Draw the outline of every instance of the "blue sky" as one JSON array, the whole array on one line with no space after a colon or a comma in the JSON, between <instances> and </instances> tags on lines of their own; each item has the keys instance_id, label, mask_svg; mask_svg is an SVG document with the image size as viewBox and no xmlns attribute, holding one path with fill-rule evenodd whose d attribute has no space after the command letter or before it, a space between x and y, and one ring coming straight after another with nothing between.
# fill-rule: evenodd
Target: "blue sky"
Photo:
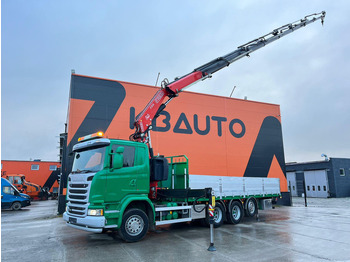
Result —
<instances>
[{"instance_id":1,"label":"blue sky","mask_svg":"<svg viewBox=\"0 0 350 262\"><path fill-rule=\"evenodd\" d=\"M242 59L216 74L210 79L190 87L189 91L225 96L230 96L233 86L237 86L233 97L277 104L281 105L281 111L286 161L299 161L320 160L322 152L331 157L350 157L350 90L349 86L350 58L349 45L350 29L350 3L345 1L294 1L287 4L283 1L210 1L85 1L3 0L1 11L1 160L27 160L31 159L58 160L58 134L63 132L67 111L71 68L80 74L145 84L154 85L159 71L162 77L172 79L190 72L196 67L214 58L232 51L238 46L269 32L275 28L313 13L325 10L327 14L324 27L318 21L252 54L250 58Z\"/></svg>"}]
</instances>

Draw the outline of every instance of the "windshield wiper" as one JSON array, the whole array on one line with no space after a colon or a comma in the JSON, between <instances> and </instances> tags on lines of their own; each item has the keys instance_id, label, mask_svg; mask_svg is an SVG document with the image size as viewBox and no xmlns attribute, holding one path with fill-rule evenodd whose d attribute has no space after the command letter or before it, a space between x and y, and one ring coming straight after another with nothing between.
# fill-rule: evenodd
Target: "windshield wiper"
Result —
<instances>
[{"instance_id":1,"label":"windshield wiper","mask_svg":"<svg viewBox=\"0 0 350 262\"><path fill-rule=\"evenodd\" d=\"M96 171L88 170L82 170L81 173L87 173L94 172Z\"/></svg>"},{"instance_id":2,"label":"windshield wiper","mask_svg":"<svg viewBox=\"0 0 350 262\"><path fill-rule=\"evenodd\" d=\"M91 170L82 170L78 169L75 171L70 172L73 174L78 173L86 173L95 172Z\"/></svg>"}]
</instances>

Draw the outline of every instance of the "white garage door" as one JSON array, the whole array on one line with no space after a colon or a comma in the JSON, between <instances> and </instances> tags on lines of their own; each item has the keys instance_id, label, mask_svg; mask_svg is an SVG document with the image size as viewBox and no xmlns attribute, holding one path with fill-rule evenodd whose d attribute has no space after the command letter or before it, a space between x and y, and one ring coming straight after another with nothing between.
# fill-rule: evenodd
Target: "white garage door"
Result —
<instances>
[{"instance_id":1,"label":"white garage door","mask_svg":"<svg viewBox=\"0 0 350 262\"><path fill-rule=\"evenodd\" d=\"M328 187L327 171L325 170L314 170L310 171L304 171L305 181L307 196L310 197L314 197L327 198L328 194L329 186Z\"/></svg>"}]
</instances>

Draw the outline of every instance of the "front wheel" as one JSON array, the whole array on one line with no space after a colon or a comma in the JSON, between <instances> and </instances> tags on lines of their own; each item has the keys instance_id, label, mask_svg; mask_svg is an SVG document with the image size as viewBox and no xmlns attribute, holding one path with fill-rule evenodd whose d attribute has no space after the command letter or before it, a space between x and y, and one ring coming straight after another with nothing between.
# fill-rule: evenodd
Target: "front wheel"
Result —
<instances>
[{"instance_id":1,"label":"front wheel","mask_svg":"<svg viewBox=\"0 0 350 262\"><path fill-rule=\"evenodd\" d=\"M121 226L118 232L120 236L124 241L129 242L136 242L142 240L145 236L148 231L149 223L149 221L147 215L142 210L133 208L128 210L124 213Z\"/></svg>"},{"instance_id":2,"label":"front wheel","mask_svg":"<svg viewBox=\"0 0 350 262\"><path fill-rule=\"evenodd\" d=\"M21 203L19 202L14 202L11 207L12 210L16 211L21 209L22 207Z\"/></svg>"}]
</instances>

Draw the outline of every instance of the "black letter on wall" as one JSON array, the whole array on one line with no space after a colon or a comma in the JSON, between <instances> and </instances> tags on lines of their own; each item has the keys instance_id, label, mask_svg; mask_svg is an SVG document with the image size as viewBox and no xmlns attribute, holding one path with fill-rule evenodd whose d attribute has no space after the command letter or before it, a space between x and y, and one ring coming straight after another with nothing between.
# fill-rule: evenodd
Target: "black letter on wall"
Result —
<instances>
[{"instance_id":1,"label":"black letter on wall","mask_svg":"<svg viewBox=\"0 0 350 262\"><path fill-rule=\"evenodd\" d=\"M157 126L157 120L161 119L159 118L153 119L152 124L152 130L154 131L161 132L165 132L169 131L171 126L170 123L170 119L171 119L170 115L167 111L163 110L159 115L163 115L166 118L161 121L166 125L162 127Z\"/></svg>"},{"instance_id":2,"label":"black letter on wall","mask_svg":"<svg viewBox=\"0 0 350 262\"><path fill-rule=\"evenodd\" d=\"M200 135L207 135L210 131L210 117L208 116L206 116L206 126L205 130L200 130L198 126L198 116L196 113L194 116L194 128L196 132Z\"/></svg>"},{"instance_id":3,"label":"black letter on wall","mask_svg":"<svg viewBox=\"0 0 350 262\"><path fill-rule=\"evenodd\" d=\"M222 124L220 123L228 121L227 120L227 118L223 117L212 116L212 119L213 121L217 121L218 135L220 138L222 135Z\"/></svg>"},{"instance_id":4,"label":"black letter on wall","mask_svg":"<svg viewBox=\"0 0 350 262\"><path fill-rule=\"evenodd\" d=\"M193 133L192 129L189 123L185 114L183 113L181 113L181 114L175 125L174 129L174 133L191 134ZM181 128L180 127L183 121L186 127L185 129Z\"/></svg>"},{"instance_id":5,"label":"black letter on wall","mask_svg":"<svg viewBox=\"0 0 350 262\"><path fill-rule=\"evenodd\" d=\"M245 177L267 177L274 155L275 156L281 168L283 173L285 174L285 164L283 144L282 135L281 124L279 120L274 117L270 116L265 118L262 124L257 138L248 163L247 167L244 174Z\"/></svg>"},{"instance_id":6,"label":"black letter on wall","mask_svg":"<svg viewBox=\"0 0 350 262\"><path fill-rule=\"evenodd\" d=\"M239 119L234 119L230 122L229 127L230 132L232 135L233 136L237 138L240 138L244 136L246 130L245 127L244 122ZM240 133L236 133L233 129L234 124L239 124L241 127L242 131Z\"/></svg>"}]
</instances>

